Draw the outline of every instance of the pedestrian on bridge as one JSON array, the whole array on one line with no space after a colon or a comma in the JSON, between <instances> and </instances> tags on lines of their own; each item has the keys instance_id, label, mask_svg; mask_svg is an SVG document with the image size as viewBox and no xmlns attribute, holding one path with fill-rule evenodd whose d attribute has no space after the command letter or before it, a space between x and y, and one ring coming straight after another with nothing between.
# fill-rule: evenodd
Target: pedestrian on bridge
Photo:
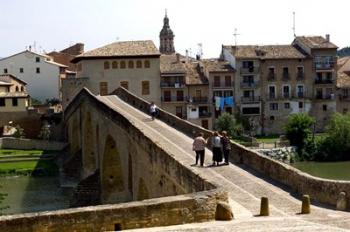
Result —
<instances>
[{"instance_id":1,"label":"pedestrian on bridge","mask_svg":"<svg viewBox=\"0 0 350 232\"><path fill-rule=\"evenodd\" d=\"M221 134L222 135L221 140L223 153L225 165L229 165L229 161L228 160L230 159L228 159L231 148L231 145L230 140L227 135L227 132L226 131L222 131Z\"/></svg>"},{"instance_id":2,"label":"pedestrian on bridge","mask_svg":"<svg viewBox=\"0 0 350 232\"><path fill-rule=\"evenodd\" d=\"M150 110L151 118L153 121L155 119L157 112L157 107L154 102L151 102L149 110Z\"/></svg>"},{"instance_id":3,"label":"pedestrian on bridge","mask_svg":"<svg viewBox=\"0 0 350 232\"><path fill-rule=\"evenodd\" d=\"M222 151L221 153L222 145L221 138L218 132L216 130L212 139L213 155L213 165L217 164L216 165L218 166L221 161L222 163Z\"/></svg>"},{"instance_id":4,"label":"pedestrian on bridge","mask_svg":"<svg viewBox=\"0 0 350 232\"><path fill-rule=\"evenodd\" d=\"M200 166L202 166L204 165L205 151L206 141L203 136L205 135L201 132L200 132L194 140L193 143L193 149L191 150L195 151L196 155L196 160L195 165L199 164L198 163L198 160L200 160Z\"/></svg>"}]
</instances>

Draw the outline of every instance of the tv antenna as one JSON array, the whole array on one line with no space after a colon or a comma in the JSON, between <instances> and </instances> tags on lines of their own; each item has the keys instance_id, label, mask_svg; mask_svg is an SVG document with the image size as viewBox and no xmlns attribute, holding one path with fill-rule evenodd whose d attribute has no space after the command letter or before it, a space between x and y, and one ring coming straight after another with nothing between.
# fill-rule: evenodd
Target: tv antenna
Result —
<instances>
[{"instance_id":1,"label":"tv antenna","mask_svg":"<svg viewBox=\"0 0 350 232\"><path fill-rule=\"evenodd\" d=\"M237 32L237 28L234 28L234 34L233 34L235 38L235 46L237 46L237 36L241 34L238 34Z\"/></svg>"},{"instance_id":2,"label":"tv antenna","mask_svg":"<svg viewBox=\"0 0 350 232\"><path fill-rule=\"evenodd\" d=\"M292 30L293 28L293 33L294 37L296 37L295 28L295 12L293 12L293 25Z\"/></svg>"}]
</instances>

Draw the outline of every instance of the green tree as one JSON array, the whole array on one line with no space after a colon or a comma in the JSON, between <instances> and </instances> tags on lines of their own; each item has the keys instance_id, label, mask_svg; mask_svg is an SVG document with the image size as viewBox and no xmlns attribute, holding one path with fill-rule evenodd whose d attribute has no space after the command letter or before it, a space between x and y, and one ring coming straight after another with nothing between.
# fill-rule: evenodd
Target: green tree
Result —
<instances>
[{"instance_id":1,"label":"green tree","mask_svg":"<svg viewBox=\"0 0 350 232\"><path fill-rule=\"evenodd\" d=\"M236 137L241 135L243 131L243 128L241 124L237 123L235 118L234 116L230 114L225 112L226 113L221 114L216 121L214 127L216 130L223 131L223 130L227 131L228 135L232 137Z\"/></svg>"},{"instance_id":2,"label":"green tree","mask_svg":"<svg viewBox=\"0 0 350 232\"><path fill-rule=\"evenodd\" d=\"M51 132L51 128L49 124L46 124L42 126L40 131L38 137L44 140L49 140L50 138Z\"/></svg>"},{"instance_id":3,"label":"green tree","mask_svg":"<svg viewBox=\"0 0 350 232\"><path fill-rule=\"evenodd\" d=\"M326 128L326 135L321 151L325 160L350 160L350 114L343 115L338 113L333 114L329 123Z\"/></svg>"},{"instance_id":4,"label":"green tree","mask_svg":"<svg viewBox=\"0 0 350 232\"><path fill-rule=\"evenodd\" d=\"M297 114L293 114L288 117L288 120L284 128L286 136L289 140L291 145L296 146L298 150L299 154L304 147L307 139L311 133L311 127L315 122L314 118L311 117L307 114L303 113L299 113Z\"/></svg>"}]
</instances>

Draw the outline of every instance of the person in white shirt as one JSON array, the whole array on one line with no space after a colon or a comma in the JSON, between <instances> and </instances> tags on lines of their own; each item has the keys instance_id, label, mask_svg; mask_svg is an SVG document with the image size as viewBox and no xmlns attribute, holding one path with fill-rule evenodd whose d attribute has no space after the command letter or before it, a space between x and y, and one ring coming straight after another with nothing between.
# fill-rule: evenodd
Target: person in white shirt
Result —
<instances>
[{"instance_id":1,"label":"person in white shirt","mask_svg":"<svg viewBox=\"0 0 350 232\"><path fill-rule=\"evenodd\" d=\"M150 109L150 113L151 115L153 121L155 117L157 112L157 106L153 103L155 102L151 102Z\"/></svg>"}]
</instances>

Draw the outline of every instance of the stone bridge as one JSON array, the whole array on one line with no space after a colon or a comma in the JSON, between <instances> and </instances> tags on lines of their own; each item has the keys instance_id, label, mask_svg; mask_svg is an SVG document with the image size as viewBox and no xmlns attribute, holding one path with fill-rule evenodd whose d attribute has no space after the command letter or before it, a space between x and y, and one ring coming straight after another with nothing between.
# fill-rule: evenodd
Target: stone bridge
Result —
<instances>
[{"instance_id":1,"label":"stone bridge","mask_svg":"<svg viewBox=\"0 0 350 232\"><path fill-rule=\"evenodd\" d=\"M231 165L225 166L211 167L212 159L211 152L207 149L205 167L190 166L194 161L194 153L191 146L194 134L200 131L208 136L211 132L161 110L159 118L153 121L147 113L148 103L120 87L110 96L94 96L85 88L78 94L65 110L66 136L70 145L70 155L64 166L66 177L80 181L75 192L76 201L71 203L76 206L98 205L44 213L0 217L0 227L4 221L7 231L21 231L14 226L22 225L34 231L56 231L60 230L97 231L173 225L192 223L184 226L148 229L150 231L179 231L216 231L220 230L257 231L304 231L344 231L350 228L350 213L335 210L337 203L339 208L339 196L342 191L349 202L350 183L345 181L332 181L312 177L284 164L280 163L237 144L233 143L230 157ZM228 222L214 221L219 202L228 202L232 209L235 219ZM310 194L313 204L309 215L300 214L301 207L300 194ZM258 217L261 197L268 197L270 204L270 217Z\"/></svg>"}]
</instances>

